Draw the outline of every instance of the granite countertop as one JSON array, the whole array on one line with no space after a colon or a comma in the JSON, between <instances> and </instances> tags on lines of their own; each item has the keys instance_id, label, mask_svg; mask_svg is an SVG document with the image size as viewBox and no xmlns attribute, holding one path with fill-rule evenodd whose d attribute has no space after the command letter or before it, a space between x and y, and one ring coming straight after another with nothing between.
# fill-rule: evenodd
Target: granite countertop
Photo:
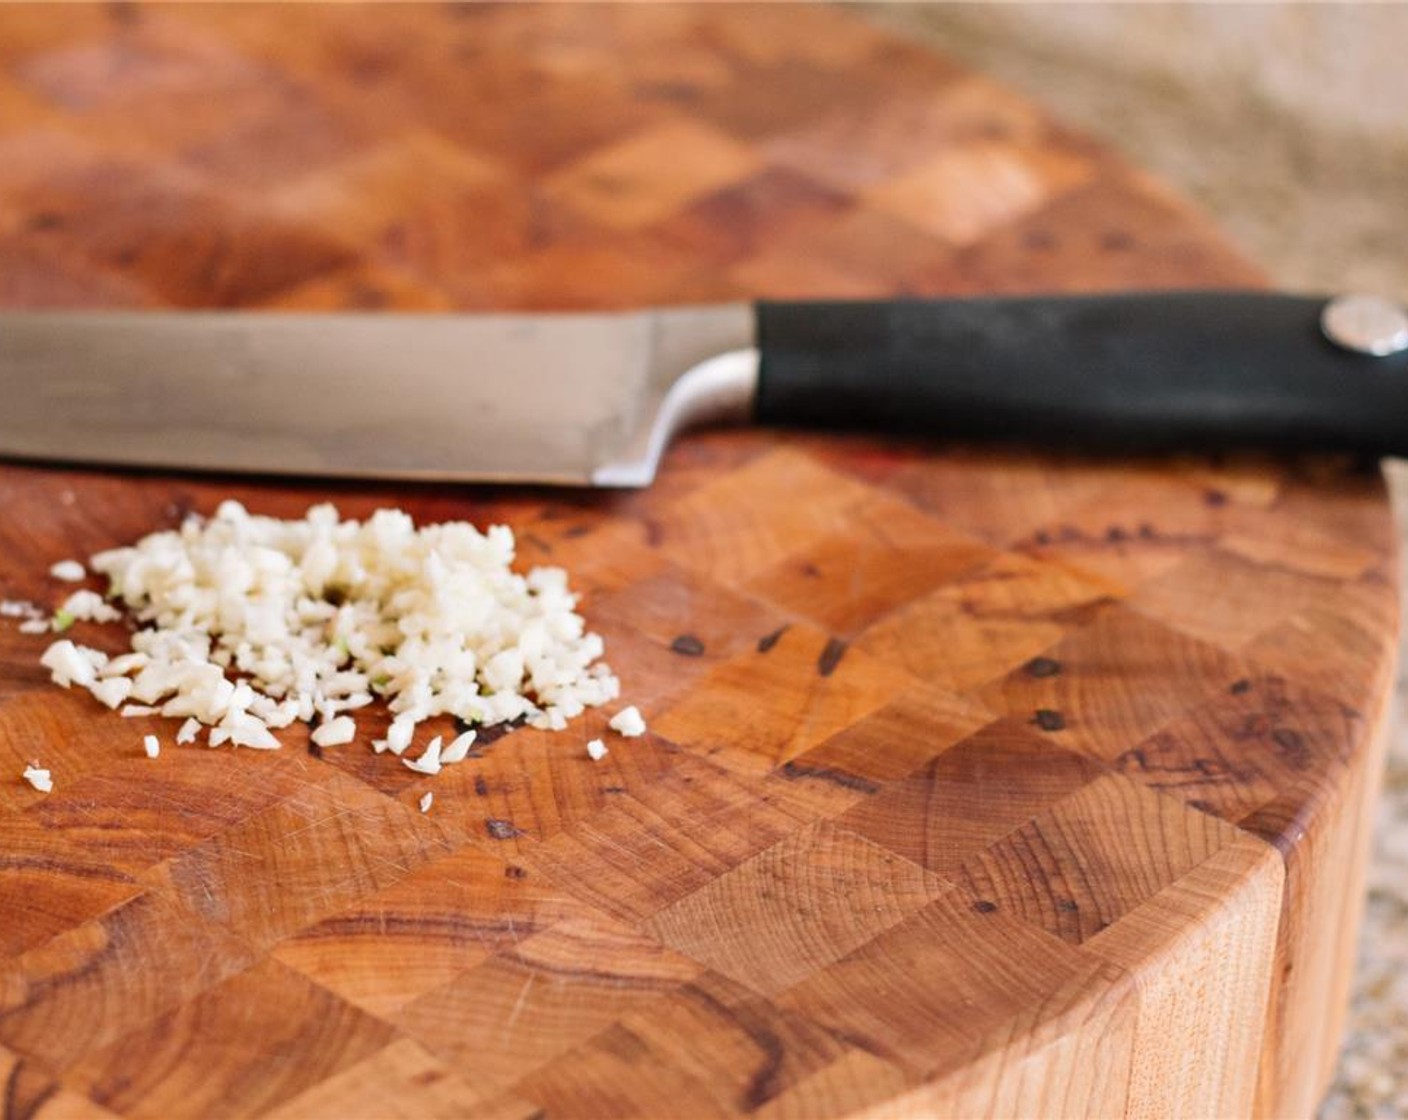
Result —
<instances>
[{"instance_id":1,"label":"granite countertop","mask_svg":"<svg viewBox=\"0 0 1408 1120\"><path fill-rule=\"evenodd\" d=\"M1408 1117L1408 965L1408 728L1402 716L1408 709L1408 649L1401 649L1395 699L1396 715L1374 830L1374 849L1369 869L1367 905L1361 935L1353 994L1339 1069L1320 1112L1321 1120L1345 1120L1352 1117ZM1387 466L1404 555L1408 557L1408 463L1394 461Z\"/></svg>"}]
</instances>

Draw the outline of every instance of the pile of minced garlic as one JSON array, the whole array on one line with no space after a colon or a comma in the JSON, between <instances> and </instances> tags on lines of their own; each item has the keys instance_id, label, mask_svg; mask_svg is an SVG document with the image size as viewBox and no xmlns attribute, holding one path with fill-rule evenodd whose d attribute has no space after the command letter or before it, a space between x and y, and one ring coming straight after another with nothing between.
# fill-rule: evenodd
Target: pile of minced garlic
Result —
<instances>
[{"instance_id":1,"label":"pile of minced garlic","mask_svg":"<svg viewBox=\"0 0 1408 1120\"><path fill-rule=\"evenodd\" d=\"M323 748L351 742L358 736L357 713L381 697L393 716L384 739L373 740L373 749L395 753L413 770L429 774L466 757L475 737L473 726L447 744L435 736L410 758L419 723L445 715L479 727L521 720L534 727L559 731L586 708L605 705L619 696L620 683L603 661L603 639L586 630L562 569L545 567L514 573L514 534L502 525L481 532L463 521L417 527L405 512L383 509L364 522L341 520L332 505L313 506L301 521L252 516L238 502L226 501L209 520L192 515L176 530L153 533L133 545L97 554L89 564L111 583L106 598L86 589L72 593L53 616L56 630L78 621L113 622L127 615L135 622L130 651L115 657L61 638L40 658L58 685L86 687L101 703L125 716L159 715L183 720L174 741L271 749L280 745L273 732L297 722L314 725L311 740ZM632 706L617 713L609 724L624 736L642 735L646 726ZM53 571L57 579L81 575L81 567L67 561ZM144 750L156 758L160 744L147 735Z\"/></svg>"}]
</instances>

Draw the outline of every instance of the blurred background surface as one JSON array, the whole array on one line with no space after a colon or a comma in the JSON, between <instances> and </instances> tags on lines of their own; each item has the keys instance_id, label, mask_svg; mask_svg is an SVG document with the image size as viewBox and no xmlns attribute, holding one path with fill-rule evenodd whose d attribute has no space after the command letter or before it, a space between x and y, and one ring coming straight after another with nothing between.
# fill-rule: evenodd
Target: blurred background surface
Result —
<instances>
[{"instance_id":1,"label":"blurred background surface","mask_svg":"<svg viewBox=\"0 0 1408 1120\"><path fill-rule=\"evenodd\" d=\"M1066 3L932 4L873 3L853 6L868 19L930 44L1027 94L1064 122L1104 140L1196 202L1278 286L1315 291L1366 290L1408 301L1408 65L1408 5L1367 3L1263 4ZM1347 1037L1336 1081L1321 1109L1321 1119L1408 1116L1408 732L1399 718L1378 813L1369 897ZM1400 529L1408 535L1408 463L1387 464ZM1400 654L1399 710L1408 710L1408 650Z\"/></svg>"},{"instance_id":2,"label":"blurred background surface","mask_svg":"<svg viewBox=\"0 0 1408 1120\"><path fill-rule=\"evenodd\" d=\"M1408 293L1408 226L1401 213L1408 194L1408 73L1402 61L1408 41L1408 4L1117 4L1113 3L887 4L861 5L871 19L925 41L1030 94L1054 115L1121 148L1134 162L1177 186L1212 215L1242 249L1284 286Z\"/></svg>"}]
</instances>

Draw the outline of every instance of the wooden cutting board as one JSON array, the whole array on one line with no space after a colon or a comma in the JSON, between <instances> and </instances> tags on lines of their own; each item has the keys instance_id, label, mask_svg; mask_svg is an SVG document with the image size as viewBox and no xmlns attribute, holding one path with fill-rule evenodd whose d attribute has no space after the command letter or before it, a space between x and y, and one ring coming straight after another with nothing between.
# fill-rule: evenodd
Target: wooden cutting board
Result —
<instances>
[{"instance_id":1,"label":"wooden cutting board","mask_svg":"<svg viewBox=\"0 0 1408 1120\"><path fill-rule=\"evenodd\" d=\"M433 780L357 744L318 752L293 733L280 754L174 747L170 722L121 719L49 684L36 661L47 639L0 630L0 1067L5 1117L351 1116L1308 1115L1331 1071L1346 996L1395 644L1397 591L1390 515L1378 471L1331 462L1094 461L866 438L747 431L682 440L647 494L262 482L9 466L0 469L0 598L58 601L50 564L130 540L233 495L258 512L289 516L330 498L350 517L398 504L420 519L510 523L524 563L565 565L651 733L588 760L601 712L556 735L518 730ZM1260 277L1176 197L1008 91L833 9L786 6L106 7L0 10L0 301L9 306L345 308L583 308L773 296L850 296L1261 283ZM48 797L18 780L31 757L55 773ZM140 750L147 731L168 744L157 761Z\"/></svg>"}]
</instances>

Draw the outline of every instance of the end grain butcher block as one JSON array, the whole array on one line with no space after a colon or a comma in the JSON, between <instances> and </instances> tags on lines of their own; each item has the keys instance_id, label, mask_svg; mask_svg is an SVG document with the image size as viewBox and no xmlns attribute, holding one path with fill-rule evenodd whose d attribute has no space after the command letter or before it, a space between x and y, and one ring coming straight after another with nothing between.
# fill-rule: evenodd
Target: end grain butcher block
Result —
<instances>
[{"instance_id":1,"label":"end grain butcher block","mask_svg":"<svg viewBox=\"0 0 1408 1120\"><path fill-rule=\"evenodd\" d=\"M283 517L330 498L350 517L398 504L424 520L505 521L519 533L521 562L564 565L650 733L587 758L605 712L553 734L517 729L434 779L356 744L317 752L291 732L281 753L173 747L163 721L123 720L49 684L36 661L47 640L0 624L0 1073L6 1117L363 1116L1308 1115L1333 1066L1351 962L1394 647L1397 594L1389 513L1377 472L1334 463L1087 461L868 438L706 433L678 443L653 490L632 494L268 483L22 467L0 467L0 597L54 602L51 563L126 541L229 497ZM105 7L0 10L0 294L7 306L344 308L584 308L774 296L866 296L1261 282L1182 202L1005 90L834 9L787 6ZM47 797L18 780L31 757L55 773ZM148 731L169 740L155 761L141 751Z\"/></svg>"}]
</instances>

